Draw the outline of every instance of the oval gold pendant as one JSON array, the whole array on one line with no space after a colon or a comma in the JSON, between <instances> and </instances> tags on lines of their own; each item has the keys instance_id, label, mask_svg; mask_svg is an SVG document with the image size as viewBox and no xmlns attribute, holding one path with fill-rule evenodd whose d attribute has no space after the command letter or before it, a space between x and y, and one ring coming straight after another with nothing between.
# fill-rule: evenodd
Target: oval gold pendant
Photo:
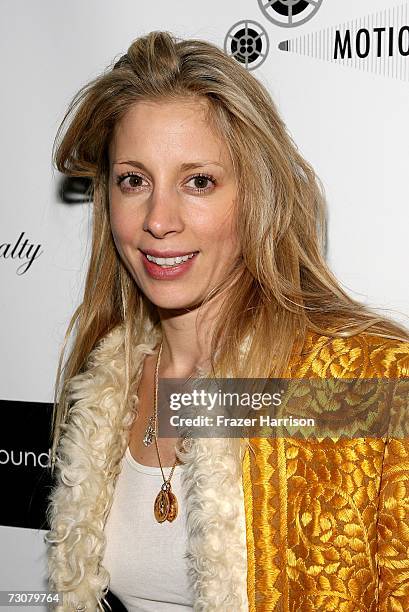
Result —
<instances>
[{"instance_id":1,"label":"oval gold pendant","mask_svg":"<svg viewBox=\"0 0 409 612\"><path fill-rule=\"evenodd\" d=\"M172 522L176 517L178 513L178 504L176 496L174 495L172 491L168 491L168 496L170 500L170 508L166 518L169 522Z\"/></svg>"},{"instance_id":2,"label":"oval gold pendant","mask_svg":"<svg viewBox=\"0 0 409 612\"><path fill-rule=\"evenodd\" d=\"M164 522L166 519L170 509L170 501L167 491L161 490L158 494L155 500L154 507L154 512L156 520L160 523Z\"/></svg>"}]
</instances>

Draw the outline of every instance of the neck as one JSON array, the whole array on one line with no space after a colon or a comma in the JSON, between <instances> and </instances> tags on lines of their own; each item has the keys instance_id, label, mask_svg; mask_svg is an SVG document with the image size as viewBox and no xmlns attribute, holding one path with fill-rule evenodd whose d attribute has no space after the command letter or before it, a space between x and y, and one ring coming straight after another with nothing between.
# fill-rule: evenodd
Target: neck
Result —
<instances>
[{"instance_id":1,"label":"neck","mask_svg":"<svg viewBox=\"0 0 409 612\"><path fill-rule=\"evenodd\" d=\"M211 337L217 322L216 316L220 305L215 301L208 303L203 307L196 306L191 309L185 309L176 311L159 308L162 331L162 339L163 343L160 370L161 376L166 377L184 378L190 376L196 366L200 366L206 369L209 365Z\"/></svg>"}]
</instances>

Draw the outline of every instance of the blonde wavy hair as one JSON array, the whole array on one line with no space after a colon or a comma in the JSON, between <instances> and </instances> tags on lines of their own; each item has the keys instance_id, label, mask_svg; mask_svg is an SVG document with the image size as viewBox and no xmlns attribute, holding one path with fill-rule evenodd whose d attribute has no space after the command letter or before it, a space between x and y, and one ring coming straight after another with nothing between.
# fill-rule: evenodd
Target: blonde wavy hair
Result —
<instances>
[{"instance_id":1,"label":"blonde wavy hair","mask_svg":"<svg viewBox=\"0 0 409 612\"><path fill-rule=\"evenodd\" d=\"M122 262L114 244L109 221L109 171L108 148L115 125L133 105L143 100L161 101L202 98L208 101L208 118L217 135L221 135L229 149L237 182L238 221L236 230L240 240L242 255L234 268L219 286L213 288L204 300L203 306L216 294L223 295L219 321L211 340L211 367L213 375L223 377L228 372L240 377L279 377L285 374L296 338L302 341L308 329L328 337L345 337L365 332L405 341L409 340L409 330L347 296L325 263L326 235L326 206L323 186L313 169L298 151L267 90L251 73L213 44L196 39L180 40L168 32L154 31L135 40L124 55L101 75L84 86L72 100L57 133L53 154L55 166L65 175L87 177L92 180L93 208L92 246L83 299L69 323L60 356L55 387L52 436L54 453L60 430L69 409L66 385L68 380L86 368L87 358L100 339L121 323L124 327L127 381L126 398L131 389L132 349L135 342L145 342L152 327L160 325L157 310L140 291ZM62 368L67 341L75 327L75 338L69 356ZM251 340L245 355L240 355L239 349L249 333Z\"/></svg>"}]
</instances>

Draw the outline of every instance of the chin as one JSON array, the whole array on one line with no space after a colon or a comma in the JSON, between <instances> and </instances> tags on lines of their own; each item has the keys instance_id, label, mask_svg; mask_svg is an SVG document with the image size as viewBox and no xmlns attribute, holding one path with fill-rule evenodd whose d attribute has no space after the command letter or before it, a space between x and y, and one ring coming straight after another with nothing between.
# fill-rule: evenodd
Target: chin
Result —
<instances>
[{"instance_id":1,"label":"chin","mask_svg":"<svg viewBox=\"0 0 409 612\"><path fill-rule=\"evenodd\" d=\"M179 295L177 296L167 297L163 295L159 296L155 296L147 294L145 294L148 299L157 307L163 310L176 311L181 310L181 311L192 308L198 307L201 303L202 299L198 297L194 298L184 297Z\"/></svg>"}]
</instances>

